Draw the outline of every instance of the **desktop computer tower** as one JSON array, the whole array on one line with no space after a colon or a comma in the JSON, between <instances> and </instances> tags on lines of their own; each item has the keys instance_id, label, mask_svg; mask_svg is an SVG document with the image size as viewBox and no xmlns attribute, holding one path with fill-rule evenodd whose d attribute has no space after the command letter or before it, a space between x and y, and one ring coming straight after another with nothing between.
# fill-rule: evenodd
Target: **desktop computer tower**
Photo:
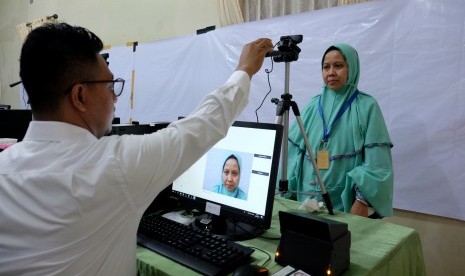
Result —
<instances>
[{"instance_id":1,"label":"desktop computer tower","mask_svg":"<svg viewBox=\"0 0 465 276\"><path fill-rule=\"evenodd\" d=\"M334 275L339 275L349 268L350 264L350 250L351 238L347 223L338 222L320 217L304 212L286 212L280 211L279 215L281 231L281 239L275 257L275 261L283 266L290 265L296 269L300 269L313 276Z\"/></svg>"}]
</instances>

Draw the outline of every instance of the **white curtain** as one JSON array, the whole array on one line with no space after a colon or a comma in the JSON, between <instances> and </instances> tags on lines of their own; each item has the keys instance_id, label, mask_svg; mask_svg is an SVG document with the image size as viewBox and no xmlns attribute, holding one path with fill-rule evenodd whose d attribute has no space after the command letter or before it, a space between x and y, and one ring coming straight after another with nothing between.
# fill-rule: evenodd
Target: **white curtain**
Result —
<instances>
[{"instance_id":1,"label":"white curtain","mask_svg":"<svg viewBox=\"0 0 465 276\"><path fill-rule=\"evenodd\" d=\"M244 23L244 20L239 0L218 0L218 12L220 24L220 27L223 27L240 23Z\"/></svg>"},{"instance_id":2,"label":"white curtain","mask_svg":"<svg viewBox=\"0 0 465 276\"><path fill-rule=\"evenodd\" d=\"M218 0L218 12L220 24L220 27L223 27L236 24L281 16L295 14L315 10L332 7L352 4L371 1L372 0Z\"/></svg>"},{"instance_id":3,"label":"white curtain","mask_svg":"<svg viewBox=\"0 0 465 276\"><path fill-rule=\"evenodd\" d=\"M465 0L385 0L345 6L245 23L217 29L204 35L192 35L146 43L140 43L137 49L135 69L138 75L135 79L134 110L130 109L131 85L127 85L122 95L117 99L115 115L124 123L129 121L130 116L141 123L171 121L189 114L206 94L223 84L237 65L243 45L259 37L275 38L285 34L298 33L303 35L299 60L291 64L289 87L295 101L302 108L311 98L320 93L322 83L320 65L322 53L333 43L345 42L354 46L360 55L360 76L359 89L375 97L381 107L394 146L392 150L395 176L394 193L394 208L465 220L465 206L463 199L465 192L465 95L465 59L464 36ZM276 105L269 99L281 97L286 80L284 64L276 62L269 78L272 89L269 95L268 76L265 70L271 70L271 59L266 59L261 70L253 77L248 105L239 117L238 121L256 121L256 109L264 102L258 113L259 121L271 123L276 121ZM133 67L134 54L131 47L120 46L108 49L111 69L115 76L130 80Z\"/></svg>"},{"instance_id":4,"label":"white curtain","mask_svg":"<svg viewBox=\"0 0 465 276\"><path fill-rule=\"evenodd\" d=\"M293 14L326 8L357 3L370 1L372 0L283 0L243 0L243 13L244 21L247 22Z\"/></svg>"}]
</instances>

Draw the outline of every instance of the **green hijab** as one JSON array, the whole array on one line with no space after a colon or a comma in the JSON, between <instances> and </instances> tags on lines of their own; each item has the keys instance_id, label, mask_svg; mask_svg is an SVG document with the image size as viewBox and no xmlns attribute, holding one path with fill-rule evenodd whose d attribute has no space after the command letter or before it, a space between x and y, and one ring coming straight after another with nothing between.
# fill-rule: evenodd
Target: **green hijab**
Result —
<instances>
[{"instance_id":1,"label":"green hijab","mask_svg":"<svg viewBox=\"0 0 465 276\"><path fill-rule=\"evenodd\" d=\"M358 53L353 47L347 44L339 43L341 44L336 44L328 48L323 55L321 65L323 66L324 59L327 53L333 50L338 50L343 56L347 64L347 70L348 74L346 83L340 90L333 90L324 85L323 86L323 91L321 100L321 104L326 124L329 125L333 122L336 115L342 107L357 90L360 74L360 67Z\"/></svg>"}]
</instances>

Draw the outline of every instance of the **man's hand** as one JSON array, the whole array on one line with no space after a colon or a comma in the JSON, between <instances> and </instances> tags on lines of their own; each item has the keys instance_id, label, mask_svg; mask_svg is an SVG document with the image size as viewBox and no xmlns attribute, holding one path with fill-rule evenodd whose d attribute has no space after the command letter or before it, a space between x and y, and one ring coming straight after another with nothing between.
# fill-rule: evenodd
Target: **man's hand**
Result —
<instances>
[{"instance_id":1,"label":"man's hand","mask_svg":"<svg viewBox=\"0 0 465 276\"><path fill-rule=\"evenodd\" d=\"M247 72L251 78L261 67L263 63L264 59L266 53L272 50L273 45L270 39L266 38L260 38L250 43L245 45L242 51L240 58L239 63L236 70L241 70Z\"/></svg>"}]
</instances>

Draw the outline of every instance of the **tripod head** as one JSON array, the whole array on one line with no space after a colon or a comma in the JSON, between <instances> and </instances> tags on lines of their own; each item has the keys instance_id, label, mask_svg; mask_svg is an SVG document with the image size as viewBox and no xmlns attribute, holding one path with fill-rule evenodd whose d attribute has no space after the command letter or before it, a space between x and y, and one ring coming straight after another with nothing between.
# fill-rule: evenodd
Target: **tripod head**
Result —
<instances>
[{"instance_id":1,"label":"tripod head","mask_svg":"<svg viewBox=\"0 0 465 276\"><path fill-rule=\"evenodd\" d=\"M266 57L273 57L274 62L290 62L298 60L299 54L302 50L296 45L302 42L303 36L301 35L290 35L286 36L281 36L280 40L277 44L278 51L272 51L266 54Z\"/></svg>"}]
</instances>

